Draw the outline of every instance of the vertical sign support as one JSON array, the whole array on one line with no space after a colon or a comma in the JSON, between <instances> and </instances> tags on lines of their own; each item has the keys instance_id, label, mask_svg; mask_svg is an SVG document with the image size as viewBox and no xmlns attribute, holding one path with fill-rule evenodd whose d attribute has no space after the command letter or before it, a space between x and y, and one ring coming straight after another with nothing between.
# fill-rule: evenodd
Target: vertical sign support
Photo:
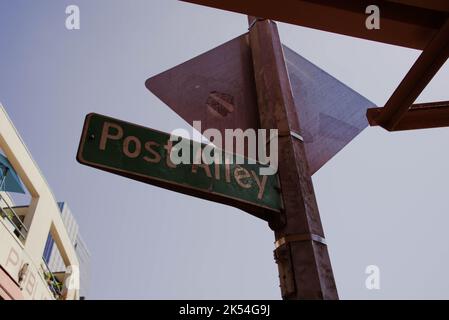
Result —
<instances>
[{"instance_id":1,"label":"vertical sign support","mask_svg":"<svg viewBox=\"0 0 449 320\"><path fill-rule=\"evenodd\" d=\"M338 299L337 291L316 200L311 177L309 173L303 142L300 135L300 120L297 115L282 48L276 24L270 20L249 17L250 43L252 53L259 111L260 122L263 129L278 129L279 135L279 174L284 204L284 208L281 221L269 224L275 233L276 242L275 259L278 265L281 290L283 299Z\"/></svg>"}]
</instances>

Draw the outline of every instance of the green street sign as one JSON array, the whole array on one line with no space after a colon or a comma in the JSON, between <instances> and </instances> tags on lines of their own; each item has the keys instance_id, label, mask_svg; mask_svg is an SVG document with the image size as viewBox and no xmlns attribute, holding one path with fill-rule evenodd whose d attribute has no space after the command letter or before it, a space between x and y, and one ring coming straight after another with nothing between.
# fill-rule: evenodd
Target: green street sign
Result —
<instances>
[{"instance_id":1,"label":"green street sign","mask_svg":"<svg viewBox=\"0 0 449 320\"><path fill-rule=\"evenodd\" d=\"M246 161L242 164L237 164L237 155L233 155L217 149L212 149L212 155L221 155L222 162L207 164L203 162L194 164L193 153L203 149L207 145L188 140L192 157L189 163L174 164L170 157L171 150L177 146L177 141L170 141L170 134L126 122L97 114L91 113L86 118L76 160L82 164L160 187L239 208L267 221L272 219L281 209L282 203L277 175L259 175L259 169L265 166L258 163L252 165ZM233 158L232 164L223 160Z\"/></svg>"}]
</instances>

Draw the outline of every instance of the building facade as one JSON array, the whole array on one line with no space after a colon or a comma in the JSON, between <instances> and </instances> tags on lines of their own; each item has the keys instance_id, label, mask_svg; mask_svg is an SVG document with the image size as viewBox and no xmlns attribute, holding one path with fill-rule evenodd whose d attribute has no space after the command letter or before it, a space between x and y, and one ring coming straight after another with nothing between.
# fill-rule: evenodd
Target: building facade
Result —
<instances>
[{"instance_id":1,"label":"building facade","mask_svg":"<svg viewBox=\"0 0 449 320\"><path fill-rule=\"evenodd\" d=\"M79 261L80 287L80 297L87 297L90 281L90 253L80 233L78 224L74 217L70 208L66 202L59 202L58 204L63 222L66 227L69 237L73 244ZM52 272L57 273L66 272L64 262L59 252L51 235L49 234L45 248L43 257Z\"/></svg>"},{"instance_id":2,"label":"building facade","mask_svg":"<svg viewBox=\"0 0 449 320\"><path fill-rule=\"evenodd\" d=\"M53 300L57 299L70 300L79 299L79 262L75 247L61 216L60 208L45 179L9 118L4 108L0 104L0 167L1 171L0 176L0 244L0 300L23 299L46 299ZM59 273L51 272L43 256L49 233L59 253L65 270ZM16 192L21 193L22 186L24 195L20 196L26 198L27 203L18 205L15 200Z\"/></svg>"}]
</instances>

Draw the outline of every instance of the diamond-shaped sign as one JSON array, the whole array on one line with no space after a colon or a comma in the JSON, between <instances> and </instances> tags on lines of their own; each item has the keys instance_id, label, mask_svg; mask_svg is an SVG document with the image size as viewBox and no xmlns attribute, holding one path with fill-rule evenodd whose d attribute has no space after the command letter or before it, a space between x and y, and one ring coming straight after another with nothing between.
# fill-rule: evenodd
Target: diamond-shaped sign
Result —
<instances>
[{"instance_id":1,"label":"diamond-shaped sign","mask_svg":"<svg viewBox=\"0 0 449 320\"><path fill-rule=\"evenodd\" d=\"M225 129L238 129L259 128L259 120L252 58L247 33L180 65L146 80L146 87L191 125L196 120L202 121L202 129L217 128L223 133ZM284 46L284 53L298 115L300 119L301 131L304 141L311 175L318 170L367 126L366 109L376 106L374 104L324 71L290 49Z\"/></svg>"}]
</instances>

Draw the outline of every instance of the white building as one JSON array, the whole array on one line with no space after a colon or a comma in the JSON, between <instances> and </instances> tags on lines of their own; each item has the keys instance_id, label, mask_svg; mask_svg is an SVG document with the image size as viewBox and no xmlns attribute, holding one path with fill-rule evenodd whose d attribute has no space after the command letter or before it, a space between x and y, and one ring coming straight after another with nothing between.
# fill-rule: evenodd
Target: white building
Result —
<instances>
[{"instance_id":1,"label":"white building","mask_svg":"<svg viewBox=\"0 0 449 320\"><path fill-rule=\"evenodd\" d=\"M79 299L79 262L75 248L62 219L59 207L45 179L9 118L4 108L0 104L0 179L0 300L21 299ZM51 273L42 257L49 233L51 234L63 262L65 272L58 274ZM16 193L24 191L27 202L19 206L14 202Z\"/></svg>"},{"instance_id":2,"label":"white building","mask_svg":"<svg viewBox=\"0 0 449 320\"><path fill-rule=\"evenodd\" d=\"M79 261L80 283L80 297L87 297L90 281L90 254L85 243L82 238L79 231L79 227L67 203L63 202L59 202L58 205L60 209L62 219L66 227L69 237L73 244ZM57 273L65 272L66 271L64 263L62 258L54 244L53 238L49 235L44 251L43 257L52 272Z\"/></svg>"}]
</instances>

